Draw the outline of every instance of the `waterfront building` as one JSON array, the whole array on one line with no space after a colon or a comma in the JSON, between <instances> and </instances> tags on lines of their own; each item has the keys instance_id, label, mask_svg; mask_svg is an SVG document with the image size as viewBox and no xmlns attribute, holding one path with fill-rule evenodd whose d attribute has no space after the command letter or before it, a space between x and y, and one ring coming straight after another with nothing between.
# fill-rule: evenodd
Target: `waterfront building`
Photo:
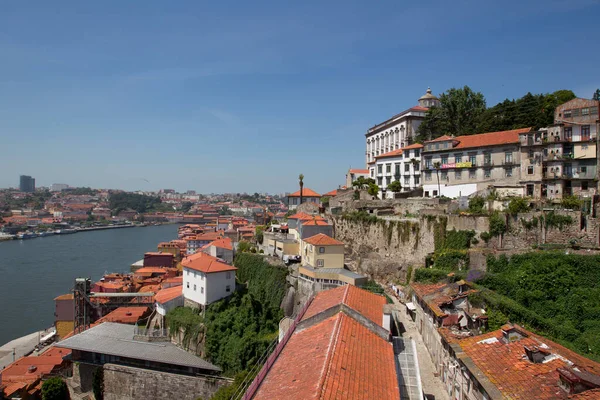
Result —
<instances>
[{"instance_id":1,"label":"waterfront building","mask_svg":"<svg viewBox=\"0 0 600 400\"><path fill-rule=\"evenodd\" d=\"M133 306L129 307L119 307L111 311L96 321L97 324L105 322L110 322L126 324L136 324L140 321L145 320L151 313L151 309L146 306ZM148 321L144 321L144 324Z\"/></svg>"},{"instance_id":2,"label":"waterfront building","mask_svg":"<svg viewBox=\"0 0 600 400\"><path fill-rule=\"evenodd\" d=\"M425 142L422 154L422 176L424 197L446 196L452 198L463 196L469 196L477 192L491 187L500 186L508 190L512 187L512 193L522 195L523 190L520 181L519 166L521 162L520 142L519 135L530 132L532 128L522 128L513 130L460 136L454 137L445 135L434 140Z\"/></svg>"},{"instance_id":3,"label":"waterfront building","mask_svg":"<svg viewBox=\"0 0 600 400\"><path fill-rule=\"evenodd\" d=\"M393 198L394 193L386 188L394 181L400 182L403 192L411 191L421 187L421 156L423 145L419 144L414 144L382 154L376 157L374 162L370 164L369 169L370 170L369 177L374 179L381 190L378 195L379 199L383 197L385 191L385 198Z\"/></svg>"},{"instance_id":4,"label":"waterfront building","mask_svg":"<svg viewBox=\"0 0 600 400\"><path fill-rule=\"evenodd\" d=\"M59 296L54 299L55 303L55 313L54 311L55 320L54 324L57 337L59 340L74 330L74 297L72 293L68 293Z\"/></svg>"},{"instance_id":5,"label":"waterfront building","mask_svg":"<svg viewBox=\"0 0 600 400\"><path fill-rule=\"evenodd\" d=\"M235 290L235 280L236 268L221 261L217 258L199 251L198 253L186 256L182 261L183 273L183 292L186 305L194 307L205 306L226 297L230 296Z\"/></svg>"},{"instance_id":6,"label":"waterfront building","mask_svg":"<svg viewBox=\"0 0 600 400\"><path fill-rule=\"evenodd\" d=\"M21 192L29 193L34 192L35 192L35 179L30 176L25 175L21 175L20 178L20 183L19 188Z\"/></svg>"},{"instance_id":7,"label":"waterfront building","mask_svg":"<svg viewBox=\"0 0 600 400\"><path fill-rule=\"evenodd\" d=\"M366 137L366 165L374 162L377 156L396 150L414 143L417 129L421 123L425 118L426 113L430 107L439 106L439 99L433 95L431 89L428 87L426 94L419 99L418 105L410 108L370 128L365 135Z\"/></svg>"},{"instance_id":8,"label":"waterfront building","mask_svg":"<svg viewBox=\"0 0 600 400\"><path fill-rule=\"evenodd\" d=\"M313 190L309 188L304 187L302 190L302 203L311 203L320 204L321 195ZM297 208L300 204L300 190L295 192L287 195L287 198L289 210L293 210Z\"/></svg>"},{"instance_id":9,"label":"waterfront building","mask_svg":"<svg viewBox=\"0 0 600 400\"><path fill-rule=\"evenodd\" d=\"M233 245L231 239L227 238L223 238L214 241L206 245L202 249L202 251L214 257L221 259L229 264L233 263L234 256L234 252Z\"/></svg>"},{"instance_id":10,"label":"waterfront building","mask_svg":"<svg viewBox=\"0 0 600 400\"><path fill-rule=\"evenodd\" d=\"M200 234L183 237L186 241L187 245L186 249L187 255L195 254L199 249L210 243L223 237L223 231L217 232L208 232Z\"/></svg>"},{"instance_id":11,"label":"waterfront building","mask_svg":"<svg viewBox=\"0 0 600 400\"><path fill-rule=\"evenodd\" d=\"M564 196L575 195L585 197L590 197L597 193L598 170L597 165L597 150L599 111L599 101L576 98L561 105L555 109L555 124L535 132L528 132L520 134L521 156L521 163L520 167L521 181L525 188L525 195L537 199L544 199L561 200Z\"/></svg>"}]
</instances>

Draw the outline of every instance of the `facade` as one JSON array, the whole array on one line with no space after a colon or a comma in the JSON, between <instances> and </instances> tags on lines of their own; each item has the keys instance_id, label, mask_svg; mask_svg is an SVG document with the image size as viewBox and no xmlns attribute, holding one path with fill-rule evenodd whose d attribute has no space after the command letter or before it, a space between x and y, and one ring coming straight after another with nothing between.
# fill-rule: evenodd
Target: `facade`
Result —
<instances>
[{"instance_id":1,"label":"facade","mask_svg":"<svg viewBox=\"0 0 600 400\"><path fill-rule=\"evenodd\" d=\"M312 236L301 241L301 254L303 264L316 268L344 268L344 243L320 232L319 234Z\"/></svg>"},{"instance_id":2,"label":"facade","mask_svg":"<svg viewBox=\"0 0 600 400\"><path fill-rule=\"evenodd\" d=\"M536 132L529 132L520 135L521 153L521 181L525 188L525 195L538 199L561 199L565 196L574 195L585 197L590 197L597 193L597 180L598 176L597 161L597 152L599 109L599 100L574 99L556 108L555 114L555 124L547 128L543 128Z\"/></svg>"},{"instance_id":3,"label":"facade","mask_svg":"<svg viewBox=\"0 0 600 400\"><path fill-rule=\"evenodd\" d=\"M302 240L321 233L329 236L333 236L333 226L324 220L313 217L309 220L301 220L297 229L297 238Z\"/></svg>"},{"instance_id":4,"label":"facade","mask_svg":"<svg viewBox=\"0 0 600 400\"><path fill-rule=\"evenodd\" d=\"M183 274L183 293L186 305L195 306L205 306L226 297L230 296L235 290L235 275L237 268L219 261L216 257L211 256L202 252L197 253L186 257L182 260Z\"/></svg>"},{"instance_id":5,"label":"facade","mask_svg":"<svg viewBox=\"0 0 600 400\"><path fill-rule=\"evenodd\" d=\"M367 169L351 169L353 168L349 169L346 175L346 179L345 184L346 188L351 188L354 181L360 177L367 178L369 177L369 170Z\"/></svg>"},{"instance_id":6,"label":"facade","mask_svg":"<svg viewBox=\"0 0 600 400\"><path fill-rule=\"evenodd\" d=\"M403 192L410 191L415 189L421 186L421 154L424 146L420 144L413 144L400 149L394 150L376 157L375 162L370 165L369 170L370 170L369 177L375 179L377 184L380 188L385 189L394 181L400 182ZM393 198L394 193L390 191L386 191L386 198ZM383 196L383 190L378 195L381 199Z\"/></svg>"},{"instance_id":7,"label":"facade","mask_svg":"<svg viewBox=\"0 0 600 400\"><path fill-rule=\"evenodd\" d=\"M508 187L522 188L520 181L520 159L521 155L519 135L531 132L531 127L513 130L452 137L444 136L431 141L425 142L422 154L422 174L424 197L446 196L452 198L471 195L476 192L497 185Z\"/></svg>"},{"instance_id":8,"label":"facade","mask_svg":"<svg viewBox=\"0 0 600 400\"><path fill-rule=\"evenodd\" d=\"M69 185L65 184L57 183L55 183L50 186L50 191L53 192L59 192L61 191L69 188Z\"/></svg>"},{"instance_id":9,"label":"facade","mask_svg":"<svg viewBox=\"0 0 600 400\"><path fill-rule=\"evenodd\" d=\"M419 105L410 108L396 115L389 119L370 128L365 135L366 137L366 165L374 162L377 156L396 150L409 145L413 143L416 133L418 127L424 119L426 113L430 107L439 105L439 100L431 93L431 89L428 88L426 94L419 99Z\"/></svg>"},{"instance_id":10,"label":"facade","mask_svg":"<svg viewBox=\"0 0 600 400\"><path fill-rule=\"evenodd\" d=\"M177 307L182 307L184 304L182 285L162 289L155 294L155 306L157 313L164 317L168 312Z\"/></svg>"},{"instance_id":11,"label":"facade","mask_svg":"<svg viewBox=\"0 0 600 400\"><path fill-rule=\"evenodd\" d=\"M212 242L216 240L221 239L223 233L219 232L207 232L205 233L196 235L192 235L185 237L187 243L186 250L187 254L190 255L196 253L199 249Z\"/></svg>"},{"instance_id":12,"label":"facade","mask_svg":"<svg viewBox=\"0 0 600 400\"><path fill-rule=\"evenodd\" d=\"M302 188L302 203L313 203L318 204L320 203L321 195L311 189L307 188ZM292 193L287 196L288 202L288 206L289 210L293 210L297 208L300 204L300 190Z\"/></svg>"},{"instance_id":13,"label":"facade","mask_svg":"<svg viewBox=\"0 0 600 400\"><path fill-rule=\"evenodd\" d=\"M170 268L174 267L175 263L175 258L173 254L169 252L148 252L144 254L143 267L159 267Z\"/></svg>"},{"instance_id":14,"label":"facade","mask_svg":"<svg viewBox=\"0 0 600 400\"><path fill-rule=\"evenodd\" d=\"M22 175L20 177L20 183L19 188L21 192L35 192L35 179L30 176Z\"/></svg>"},{"instance_id":15,"label":"facade","mask_svg":"<svg viewBox=\"0 0 600 400\"><path fill-rule=\"evenodd\" d=\"M221 259L229 264L233 263L234 256L234 252L232 243L231 239L227 238L222 238L224 239L219 239L212 242L202 248L202 251L214 257Z\"/></svg>"}]
</instances>

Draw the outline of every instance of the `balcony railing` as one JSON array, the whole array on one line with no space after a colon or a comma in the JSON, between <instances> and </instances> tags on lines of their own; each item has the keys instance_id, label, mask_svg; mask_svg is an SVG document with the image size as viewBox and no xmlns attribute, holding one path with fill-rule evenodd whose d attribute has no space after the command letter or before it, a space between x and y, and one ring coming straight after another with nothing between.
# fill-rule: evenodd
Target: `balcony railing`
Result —
<instances>
[{"instance_id":1,"label":"balcony railing","mask_svg":"<svg viewBox=\"0 0 600 400\"><path fill-rule=\"evenodd\" d=\"M502 165L505 166L512 166L516 165L516 161L512 159L508 160L506 159L502 161Z\"/></svg>"},{"instance_id":2,"label":"balcony railing","mask_svg":"<svg viewBox=\"0 0 600 400\"><path fill-rule=\"evenodd\" d=\"M483 165L484 166L488 167L489 166L493 166L494 164L492 160L485 160L484 158Z\"/></svg>"}]
</instances>

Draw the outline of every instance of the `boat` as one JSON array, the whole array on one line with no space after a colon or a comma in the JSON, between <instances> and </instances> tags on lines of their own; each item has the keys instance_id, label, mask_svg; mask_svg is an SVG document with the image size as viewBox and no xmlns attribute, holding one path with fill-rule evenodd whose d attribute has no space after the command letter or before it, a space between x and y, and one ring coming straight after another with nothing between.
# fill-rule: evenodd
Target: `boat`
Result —
<instances>
[{"instance_id":1,"label":"boat","mask_svg":"<svg viewBox=\"0 0 600 400\"><path fill-rule=\"evenodd\" d=\"M50 230L46 231L44 231L39 233L38 236L41 237L51 236L55 234L55 232Z\"/></svg>"},{"instance_id":2,"label":"boat","mask_svg":"<svg viewBox=\"0 0 600 400\"><path fill-rule=\"evenodd\" d=\"M62 234L70 234L75 233L78 231L74 229L59 229L61 230L56 230L55 233L59 235Z\"/></svg>"},{"instance_id":3,"label":"boat","mask_svg":"<svg viewBox=\"0 0 600 400\"><path fill-rule=\"evenodd\" d=\"M25 232L17 234L17 239L22 240L36 238L38 235L36 233L27 231L28 232Z\"/></svg>"}]
</instances>

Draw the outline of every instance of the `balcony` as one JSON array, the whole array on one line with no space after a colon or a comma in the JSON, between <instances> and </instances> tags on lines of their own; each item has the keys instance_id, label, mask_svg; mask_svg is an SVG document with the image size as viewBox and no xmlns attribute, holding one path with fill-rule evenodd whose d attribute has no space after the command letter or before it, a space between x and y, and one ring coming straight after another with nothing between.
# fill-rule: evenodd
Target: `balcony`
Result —
<instances>
[{"instance_id":1,"label":"balcony","mask_svg":"<svg viewBox=\"0 0 600 400\"><path fill-rule=\"evenodd\" d=\"M513 166L517 165L516 161L512 159L508 160L506 160L506 159L502 161L502 166Z\"/></svg>"},{"instance_id":2,"label":"balcony","mask_svg":"<svg viewBox=\"0 0 600 400\"><path fill-rule=\"evenodd\" d=\"M484 159L483 164L484 167L489 167L494 166L494 164L492 160L490 159Z\"/></svg>"}]
</instances>

